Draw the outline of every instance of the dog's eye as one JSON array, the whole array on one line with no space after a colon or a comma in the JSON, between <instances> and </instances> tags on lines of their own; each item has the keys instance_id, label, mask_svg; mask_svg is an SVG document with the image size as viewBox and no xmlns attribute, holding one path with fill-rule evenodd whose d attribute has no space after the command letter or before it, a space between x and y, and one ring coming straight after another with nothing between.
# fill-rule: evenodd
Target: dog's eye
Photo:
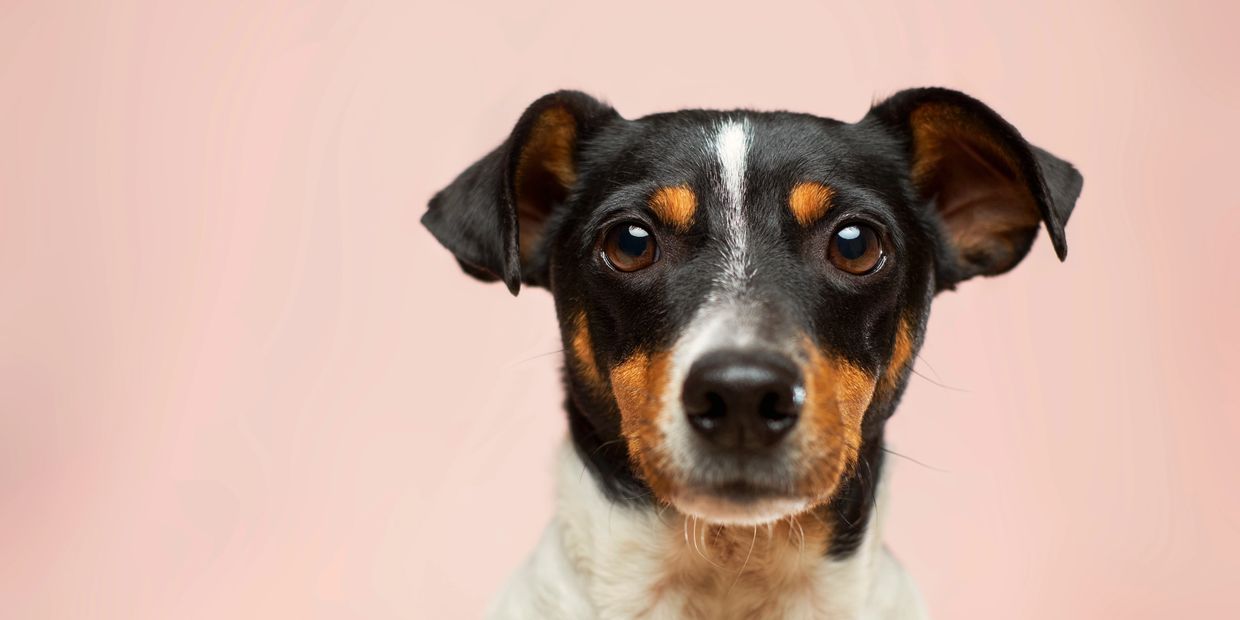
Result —
<instances>
[{"instance_id":1,"label":"dog's eye","mask_svg":"<svg viewBox=\"0 0 1240 620\"><path fill-rule=\"evenodd\" d=\"M631 272L648 267L658 260L658 250L653 234L645 227L632 223L622 223L612 227L608 232L603 243L603 253L608 263L618 271Z\"/></svg>"},{"instance_id":2,"label":"dog's eye","mask_svg":"<svg viewBox=\"0 0 1240 620\"><path fill-rule=\"evenodd\" d=\"M828 251L828 259L838 269L856 275L862 275L872 272L882 263L884 256L879 234L870 226L862 223L850 223L836 230L833 234Z\"/></svg>"}]
</instances>

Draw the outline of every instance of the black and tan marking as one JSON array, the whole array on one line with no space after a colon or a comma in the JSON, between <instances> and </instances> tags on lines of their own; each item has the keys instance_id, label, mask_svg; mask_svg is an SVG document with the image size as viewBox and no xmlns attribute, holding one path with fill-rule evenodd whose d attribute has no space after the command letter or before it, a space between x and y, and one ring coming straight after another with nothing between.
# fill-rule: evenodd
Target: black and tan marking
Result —
<instances>
[{"instance_id":1,"label":"black and tan marking","mask_svg":"<svg viewBox=\"0 0 1240 620\"><path fill-rule=\"evenodd\" d=\"M649 202L650 208L663 223L677 232L686 234L692 226L697 206L696 196L692 189L684 185L661 188L654 193Z\"/></svg>"},{"instance_id":2,"label":"black and tan marking","mask_svg":"<svg viewBox=\"0 0 1240 620\"><path fill-rule=\"evenodd\" d=\"M803 227L809 227L825 215L832 206L832 198L834 191L827 185L815 182L800 182L792 188L789 198L789 208L798 223Z\"/></svg>"},{"instance_id":3,"label":"black and tan marking","mask_svg":"<svg viewBox=\"0 0 1240 620\"><path fill-rule=\"evenodd\" d=\"M433 198L423 222L468 273L485 280L503 280L514 293L524 284L548 288L554 297L566 351L565 378L569 424L578 452L611 500L639 505L666 503L683 473L668 455L667 417L683 388L674 379L675 348L705 305L717 302L722 257L737 255L727 244L740 237L752 276L739 289L758 341L796 360L806 397L797 425L778 448L798 459L781 484L812 501L812 509L824 522L821 545L836 557L852 553L866 528L882 463L884 427L905 389L935 294L975 276L1000 274L1016 265L1028 251L1040 227L1045 227L1060 258L1067 253L1063 227L1081 190L1081 177L1071 165L1030 144L994 111L968 96L939 88L904 91L876 105L856 124L792 113L685 111L627 120L609 106L578 92L556 92L531 104L506 141ZM617 225L629 226L658 247L657 258L626 274L609 267L599 243ZM826 260L828 249L855 226L868 226L885 257L874 270L845 273ZM708 137L728 122L746 127L742 196L732 203L720 191L728 176Z\"/></svg>"}]
</instances>

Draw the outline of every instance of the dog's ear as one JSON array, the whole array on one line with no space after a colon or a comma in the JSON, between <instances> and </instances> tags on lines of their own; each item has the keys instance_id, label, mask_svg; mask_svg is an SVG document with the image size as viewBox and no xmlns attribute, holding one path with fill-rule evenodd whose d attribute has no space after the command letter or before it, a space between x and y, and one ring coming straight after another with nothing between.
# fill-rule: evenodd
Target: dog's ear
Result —
<instances>
[{"instance_id":1,"label":"dog's ear","mask_svg":"<svg viewBox=\"0 0 1240 620\"><path fill-rule=\"evenodd\" d=\"M1064 228L1082 187L1083 178L1071 164L1025 141L1017 130L986 105L960 92L937 88L904 90L873 107L863 122L875 122L898 135L906 149L911 180L919 198L937 214L946 243L940 249L938 278L940 290L977 275L997 275L1010 270L1027 254L1041 223L1047 228L1059 259L1064 260L1067 250Z\"/></svg>"},{"instance_id":2,"label":"dog's ear","mask_svg":"<svg viewBox=\"0 0 1240 620\"><path fill-rule=\"evenodd\" d=\"M453 253L464 271L484 281L502 280L515 296L522 282L540 281L530 270L529 262L541 246L544 227L552 211L566 201L578 175L580 146L602 127L620 117L612 108L581 92L559 91L542 97L528 107L505 142L463 172L448 186L431 199L428 210L421 220L437 240Z\"/></svg>"}]
</instances>

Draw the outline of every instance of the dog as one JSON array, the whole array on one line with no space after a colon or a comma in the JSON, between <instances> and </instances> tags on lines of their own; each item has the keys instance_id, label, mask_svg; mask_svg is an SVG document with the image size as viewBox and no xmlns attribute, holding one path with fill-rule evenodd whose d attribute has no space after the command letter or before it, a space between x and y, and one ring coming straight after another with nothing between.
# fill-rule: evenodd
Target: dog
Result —
<instances>
[{"instance_id":1,"label":"dog","mask_svg":"<svg viewBox=\"0 0 1240 620\"><path fill-rule=\"evenodd\" d=\"M932 298L973 277L1004 274L1024 258L1043 225L1060 260L1066 257L1065 225L1083 186L1074 166L1031 144L990 107L956 90L906 89L876 104L855 124L789 112L683 110L627 120L610 106L581 92L559 91L540 98L527 108L506 140L434 196L421 221L467 273L484 281L502 281L515 296L522 285L546 288L553 296L563 340L568 440L558 457L557 514L535 551L495 602L491 617L529 619L644 618L922 618L926 611L914 583L882 543L883 428L899 402L924 335Z\"/></svg>"}]
</instances>

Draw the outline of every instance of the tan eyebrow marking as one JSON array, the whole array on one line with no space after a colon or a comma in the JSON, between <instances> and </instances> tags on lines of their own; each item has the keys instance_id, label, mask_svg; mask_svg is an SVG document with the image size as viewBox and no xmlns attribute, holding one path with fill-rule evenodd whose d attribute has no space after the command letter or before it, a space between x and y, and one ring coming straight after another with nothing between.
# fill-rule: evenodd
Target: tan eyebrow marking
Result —
<instances>
[{"instance_id":1,"label":"tan eyebrow marking","mask_svg":"<svg viewBox=\"0 0 1240 620\"><path fill-rule=\"evenodd\" d=\"M832 198L835 192L831 187L817 182L801 182L794 187L789 197L789 208L800 225L806 227L818 220L832 207Z\"/></svg>"},{"instance_id":2,"label":"tan eyebrow marking","mask_svg":"<svg viewBox=\"0 0 1240 620\"><path fill-rule=\"evenodd\" d=\"M692 225L697 205L696 197L693 191L687 186L673 186L660 188L649 200L649 208L666 224L673 227L677 232L686 233Z\"/></svg>"}]
</instances>

